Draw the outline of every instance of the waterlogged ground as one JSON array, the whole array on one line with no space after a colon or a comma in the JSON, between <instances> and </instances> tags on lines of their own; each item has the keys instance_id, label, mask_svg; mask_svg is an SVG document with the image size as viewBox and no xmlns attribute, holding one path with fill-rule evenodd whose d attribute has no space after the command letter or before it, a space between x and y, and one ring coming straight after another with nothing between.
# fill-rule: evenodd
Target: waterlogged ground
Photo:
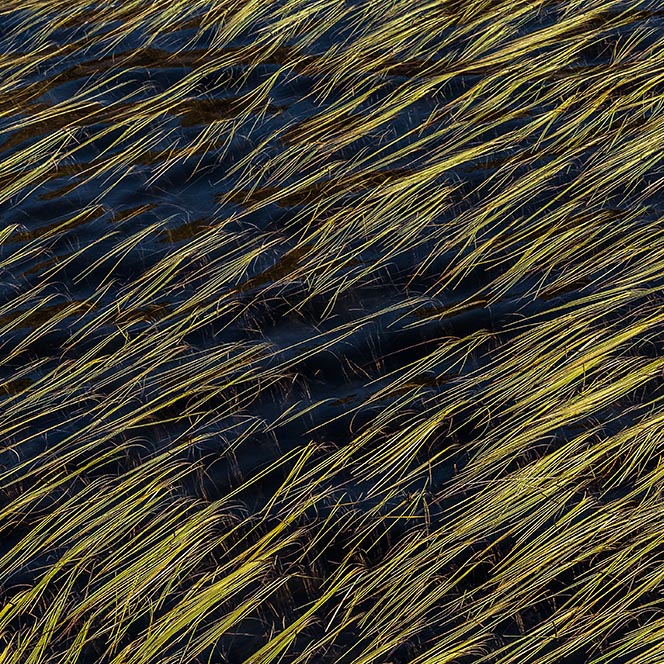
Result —
<instances>
[{"instance_id":1,"label":"waterlogged ground","mask_svg":"<svg viewBox=\"0 0 664 664\"><path fill-rule=\"evenodd\" d=\"M272 662L661 662L664 552L661 494L664 205L662 194L664 15L656 2L418 2L280 2L29 4L0 10L0 456L0 661L4 663Z\"/></svg>"}]
</instances>

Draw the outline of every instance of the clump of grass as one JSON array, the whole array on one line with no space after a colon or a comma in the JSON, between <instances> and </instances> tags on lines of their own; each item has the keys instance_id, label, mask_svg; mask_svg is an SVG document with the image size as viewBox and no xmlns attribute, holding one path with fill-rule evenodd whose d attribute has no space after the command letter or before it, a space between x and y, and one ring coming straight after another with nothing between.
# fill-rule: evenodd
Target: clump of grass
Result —
<instances>
[{"instance_id":1,"label":"clump of grass","mask_svg":"<svg viewBox=\"0 0 664 664\"><path fill-rule=\"evenodd\" d=\"M139 664L312 662L446 664L657 662L662 648L664 376L662 156L664 149L663 35L658 2L607 0L328 1L198 0L186 2L7 1L0 14L0 178L0 519L0 664Z\"/></svg>"}]
</instances>

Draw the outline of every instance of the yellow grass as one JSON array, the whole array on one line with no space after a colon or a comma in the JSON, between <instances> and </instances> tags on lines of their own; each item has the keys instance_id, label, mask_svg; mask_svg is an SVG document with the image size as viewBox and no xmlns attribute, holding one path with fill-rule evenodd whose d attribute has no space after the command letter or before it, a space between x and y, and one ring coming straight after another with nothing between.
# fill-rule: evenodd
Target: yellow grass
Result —
<instances>
[{"instance_id":1,"label":"yellow grass","mask_svg":"<svg viewBox=\"0 0 664 664\"><path fill-rule=\"evenodd\" d=\"M38 196L46 207L69 196L85 202L48 224L17 213L1 227L0 394L0 664L306 663L401 664L660 662L662 658L664 407L662 403L664 227L661 202L664 137L664 40L659 3L610 0L384 0L342 3L330 0L82 1L8 0L0 8L15 37L0 55L0 206L9 212ZM208 180L216 212L204 215L180 202L186 218L141 199L141 190L167 194L184 169L190 181L206 176L211 154L221 165ZM145 69L180 73L162 89L144 84L138 100L123 88ZM302 116L275 99L298 77L312 81ZM120 278L125 263L150 257L162 251L137 277ZM137 189L130 205L116 206L118 192ZM140 33L141 48L126 49L124 38Z\"/></svg>"}]
</instances>

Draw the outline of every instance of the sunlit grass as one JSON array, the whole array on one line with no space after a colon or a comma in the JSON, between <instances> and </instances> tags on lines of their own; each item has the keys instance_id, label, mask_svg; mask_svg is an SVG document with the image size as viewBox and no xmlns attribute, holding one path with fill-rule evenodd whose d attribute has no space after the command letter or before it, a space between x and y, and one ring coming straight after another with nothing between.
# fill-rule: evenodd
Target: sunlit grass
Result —
<instances>
[{"instance_id":1,"label":"sunlit grass","mask_svg":"<svg viewBox=\"0 0 664 664\"><path fill-rule=\"evenodd\" d=\"M0 528L0 664L243 664L338 662L350 664L660 662L662 643L664 436L663 359L664 181L664 12L655 0L435 0L224 0L101 2L27 0L0 5Z\"/></svg>"}]
</instances>

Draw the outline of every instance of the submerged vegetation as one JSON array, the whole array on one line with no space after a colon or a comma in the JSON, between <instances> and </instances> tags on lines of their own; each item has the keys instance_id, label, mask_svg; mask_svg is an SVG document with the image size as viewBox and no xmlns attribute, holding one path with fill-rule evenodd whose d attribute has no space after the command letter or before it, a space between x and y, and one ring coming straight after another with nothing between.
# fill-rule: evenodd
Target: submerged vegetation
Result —
<instances>
[{"instance_id":1,"label":"submerged vegetation","mask_svg":"<svg viewBox=\"0 0 664 664\"><path fill-rule=\"evenodd\" d=\"M292 664L643 663L664 662L664 197L664 11L659 1L559 0L2 0L0 12L0 664Z\"/></svg>"}]
</instances>

